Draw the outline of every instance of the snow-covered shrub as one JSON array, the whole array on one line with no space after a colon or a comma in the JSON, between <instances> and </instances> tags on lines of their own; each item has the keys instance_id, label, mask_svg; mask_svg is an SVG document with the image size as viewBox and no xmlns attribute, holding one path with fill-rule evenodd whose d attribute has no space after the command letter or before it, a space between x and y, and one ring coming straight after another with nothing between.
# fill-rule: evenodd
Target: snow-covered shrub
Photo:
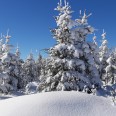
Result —
<instances>
[{"instance_id":1,"label":"snow-covered shrub","mask_svg":"<svg viewBox=\"0 0 116 116\"><path fill-rule=\"evenodd\" d=\"M25 93L28 94L32 94L37 92L38 83L36 82L30 82L26 85L25 89Z\"/></svg>"}]
</instances>

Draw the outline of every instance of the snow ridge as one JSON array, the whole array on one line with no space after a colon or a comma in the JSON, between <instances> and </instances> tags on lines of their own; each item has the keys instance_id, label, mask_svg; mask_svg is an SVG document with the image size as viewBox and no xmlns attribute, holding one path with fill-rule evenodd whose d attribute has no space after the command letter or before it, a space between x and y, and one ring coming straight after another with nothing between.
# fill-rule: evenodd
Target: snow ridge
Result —
<instances>
[{"instance_id":1,"label":"snow ridge","mask_svg":"<svg viewBox=\"0 0 116 116\"><path fill-rule=\"evenodd\" d=\"M20 97L13 98L1 101L0 102L0 114L2 114L2 116L115 116L116 112L116 111L115 107L110 104L110 100L104 98L86 94L85 93L75 92L74 91L70 92L65 92L61 91L63 92L55 92L41 93L32 95L28 95Z\"/></svg>"}]
</instances>

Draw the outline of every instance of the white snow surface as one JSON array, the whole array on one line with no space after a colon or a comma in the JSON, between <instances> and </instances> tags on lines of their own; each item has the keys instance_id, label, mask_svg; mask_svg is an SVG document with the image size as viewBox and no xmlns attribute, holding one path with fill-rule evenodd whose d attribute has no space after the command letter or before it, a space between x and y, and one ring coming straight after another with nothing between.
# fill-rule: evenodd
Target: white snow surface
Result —
<instances>
[{"instance_id":1,"label":"white snow surface","mask_svg":"<svg viewBox=\"0 0 116 116\"><path fill-rule=\"evenodd\" d=\"M57 92L41 93L30 95L23 96L19 97L12 98L5 100L1 100L0 103L0 116L116 116L116 107L112 105L110 100L102 97L98 97L93 95L84 94L86 93L75 92L71 91L73 92Z\"/></svg>"}]
</instances>

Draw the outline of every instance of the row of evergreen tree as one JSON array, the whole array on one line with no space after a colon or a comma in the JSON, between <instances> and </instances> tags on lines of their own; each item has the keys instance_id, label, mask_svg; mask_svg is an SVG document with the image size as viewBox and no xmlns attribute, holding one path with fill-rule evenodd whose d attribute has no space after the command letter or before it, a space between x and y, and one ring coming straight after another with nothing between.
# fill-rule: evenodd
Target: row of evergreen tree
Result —
<instances>
[{"instance_id":1,"label":"row of evergreen tree","mask_svg":"<svg viewBox=\"0 0 116 116\"><path fill-rule=\"evenodd\" d=\"M59 11L59 15L55 17L55 19L57 26L55 29L51 30L54 39L56 39L57 43L56 45L47 50L49 56L48 58L44 58L39 54L38 60L34 60L32 52L24 62L20 57L20 52L18 46L15 53L11 53L10 49L14 46L8 44L11 36L7 35L3 37L7 40L4 43L1 37L0 44L0 92L7 93L11 91L16 91L25 88L27 84L34 81L38 83L37 91L41 92L46 91L62 91L60 90L69 91L73 90L80 91L84 91L90 94L94 90L99 89L107 85L114 85L116 82L116 49L108 49L108 42L106 38L106 32L103 31L102 35L102 42L99 47L96 41L97 37L96 37L94 28L88 24L88 19L92 14L87 15L85 10L83 14L80 10L80 18L73 20L72 15L73 12L68 2L64 1L64 5L61 0L60 2L55 10ZM89 34L94 34L92 41L86 41Z\"/></svg>"},{"instance_id":2,"label":"row of evergreen tree","mask_svg":"<svg viewBox=\"0 0 116 116\"><path fill-rule=\"evenodd\" d=\"M38 59L35 61L33 57L33 55L31 52L24 62L23 58L22 60L20 57L21 54L19 48L16 49L15 53L12 53L11 50L14 47L8 43L10 39L12 37L8 35L8 31L6 36L1 36L0 43L0 91L3 93L8 93L12 91L17 91L21 89L24 89L29 82L37 81L38 83L40 75L44 73L45 72L41 72L44 71L45 59L44 60L40 54L39 53ZM4 43L4 37L6 41Z\"/></svg>"}]
</instances>

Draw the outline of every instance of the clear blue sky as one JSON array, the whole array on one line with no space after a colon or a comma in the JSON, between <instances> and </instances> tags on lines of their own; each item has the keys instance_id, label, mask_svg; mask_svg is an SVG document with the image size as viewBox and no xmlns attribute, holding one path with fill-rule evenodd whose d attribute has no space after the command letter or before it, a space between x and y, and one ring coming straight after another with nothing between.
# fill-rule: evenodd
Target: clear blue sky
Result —
<instances>
[{"instance_id":1,"label":"clear blue sky","mask_svg":"<svg viewBox=\"0 0 116 116\"><path fill-rule=\"evenodd\" d=\"M55 16L58 14L54 9L59 1L60 0L0 0L0 32L2 32L5 34L7 29L9 28L10 30L10 35L12 36L11 41L11 42L15 47L18 42L22 56L24 59L31 52L31 48L35 55L36 53L36 49L40 50L44 48L48 48L54 45L55 44L55 40L53 39L49 30L49 28L53 28L57 26L56 25L53 16ZM100 36L102 32L103 27L107 33L107 38L109 42L109 46L116 46L116 0L68 0L72 8L75 12L73 13L73 17L76 18L79 16L79 10L82 9L82 10L87 9L87 13L91 12L94 14L89 18L89 23L97 29L99 29L99 31L95 34L98 35L98 40L99 42L101 38Z\"/></svg>"}]
</instances>

